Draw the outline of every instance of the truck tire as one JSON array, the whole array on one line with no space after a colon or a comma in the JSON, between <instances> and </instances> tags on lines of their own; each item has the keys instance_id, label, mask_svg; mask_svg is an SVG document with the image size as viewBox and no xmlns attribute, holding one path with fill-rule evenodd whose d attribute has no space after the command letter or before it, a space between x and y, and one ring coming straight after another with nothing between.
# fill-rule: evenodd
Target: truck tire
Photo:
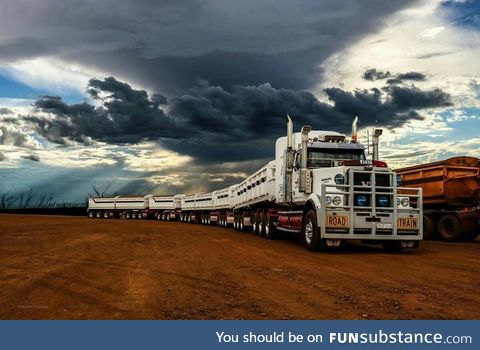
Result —
<instances>
[{"instance_id":1,"label":"truck tire","mask_svg":"<svg viewBox=\"0 0 480 350\"><path fill-rule=\"evenodd\" d=\"M108 219L109 217L109 213L108 212L104 212L103 214L103 218Z\"/></svg>"},{"instance_id":2,"label":"truck tire","mask_svg":"<svg viewBox=\"0 0 480 350\"><path fill-rule=\"evenodd\" d=\"M88 214L89 219L90 218L94 218L95 216L95 212L93 211L89 211Z\"/></svg>"},{"instance_id":3,"label":"truck tire","mask_svg":"<svg viewBox=\"0 0 480 350\"><path fill-rule=\"evenodd\" d=\"M316 214L314 210L309 210L306 214L303 221L302 230L302 239L304 244L308 250L313 251L318 251L322 246L322 241L320 231L317 222Z\"/></svg>"},{"instance_id":4,"label":"truck tire","mask_svg":"<svg viewBox=\"0 0 480 350\"><path fill-rule=\"evenodd\" d=\"M132 212L131 215L132 220L133 219L137 219L137 212Z\"/></svg>"},{"instance_id":5,"label":"truck tire","mask_svg":"<svg viewBox=\"0 0 480 350\"><path fill-rule=\"evenodd\" d=\"M257 211L253 214L253 231L255 235L260 235L260 213L261 212Z\"/></svg>"},{"instance_id":6,"label":"truck tire","mask_svg":"<svg viewBox=\"0 0 480 350\"><path fill-rule=\"evenodd\" d=\"M236 232L238 225L238 216L236 213L234 216L234 220L233 227Z\"/></svg>"},{"instance_id":7,"label":"truck tire","mask_svg":"<svg viewBox=\"0 0 480 350\"><path fill-rule=\"evenodd\" d=\"M276 238L277 237L277 233L276 228L274 224L273 219L270 215L264 213L262 222L264 237L267 239L271 240Z\"/></svg>"},{"instance_id":8,"label":"truck tire","mask_svg":"<svg viewBox=\"0 0 480 350\"><path fill-rule=\"evenodd\" d=\"M438 223L438 231L439 235L442 240L452 242L456 241L460 241L462 238L461 226L459 220L455 215L448 214L441 217Z\"/></svg>"},{"instance_id":9,"label":"truck tire","mask_svg":"<svg viewBox=\"0 0 480 350\"><path fill-rule=\"evenodd\" d=\"M434 237L435 227L435 223L433 219L429 216L424 214L423 217L423 238L426 239L431 239Z\"/></svg>"},{"instance_id":10,"label":"truck tire","mask_svg":"<svg viewBox=\"0 0 480 350\"><path fill-rule=\"evenodd\" d=\"M239 217L239 231L243 232L245 230L244 223L244 216L242 213Z\"/></svg>"},{"instance_id":11,"label":"truck tire","mask_svg":"<svg viewBox=\"0 0 480 350\"><path fill-rule=\"evenodd\" d=\"M103 215L101 211L97 211L96 214L96 218L101 218Z\"/></svg>"},{"instance_id":12,"label":"truck tire","mask_svg":"<svg viewBox=\"0 0 480 350\"><path fill-rule=\"evenodd\" d=\"M131 219L131 212L127 211L125 214L125 218L127 219Z\"/></svg>"}]
</instances>

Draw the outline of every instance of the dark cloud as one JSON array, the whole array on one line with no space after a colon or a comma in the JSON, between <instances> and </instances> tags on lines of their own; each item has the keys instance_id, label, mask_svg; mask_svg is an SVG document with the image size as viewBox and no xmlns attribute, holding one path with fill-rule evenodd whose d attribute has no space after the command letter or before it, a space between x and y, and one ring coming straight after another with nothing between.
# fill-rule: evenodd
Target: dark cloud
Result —
<instances>
[{"instance_id":1,"label":"dark cloud","mask_svg":"<svg viewBox=\"0 0 480 350\"><path fill-rule=\"evenodd\" d=\"M449 55L455 53L452 51L445 51L441 52L434 52L426 54L418 55L414 58L421 59L429 59L433 57L437 57Z\"/></svg>"},{"instance_id":2,"label":"dark cloud","mask_svg":"<svg viewBox=\"0 0 480 350\"><path fill-rule=\"evenodd\" d=\"M375 68L371 68L366 70L362 76L365 80L374 81L379 80L383 80L389 78L391 78L387 80L387 84L399 84L406 80L418 81L422 81L426 80L426 75L422 73L418 72L412 72L414 71L403 73L397 74L393 74L389 71L382 71Z\"/></svg>"},{"instance_id":3,"label":"dark cloud","mask_svg":"<svg viewBox=\"0 0 480 350\"><path fill-rule=\"evenodd\" d=\"M22 158L36 162L39 162L40 161L40 157L39 156L34 154L32 154L28 155L22 156Z\"/></svg>"},{"instance_id":4,"label":"dark cloud","mask_svg":"<svg viewBox=\"0 0 480 350\"><path fill-rule=\"evenodd\" d=\"M285 117L287 113L294 117L297 127L308 123L317 129L349 132L353 116L360 116L361 126L380 125L386 127L397 127L412 119L422 119L417 110L450 105L450 96L439 89L425 91L415 87L386 86L382 89L346 91L339 88L324 89L330 103L320 101L311 93L303 90L277 89L268 84L253 86L234 86L229 90L203 82L183 95L171 97L164 106L168 113L159 108L158 95L155 102L148 95L146 91L133 89L128 85L111 77L103 80L91 80L87 92L101 104L96 107L87 103L69 105L57 97L46 96L36 101L35 106L39 111L53 113L54 119L36 115L24 118L35 125L38 132L52 142L66 144L71 141L84 142L94 140L117 144L139 143L143 140L153 140L174 151L191 156L200 161L219 162L269 158L273 152L273 140L285 133ZM164 105L167 101L160 98Z\"/></svg>"},{"instance_id":5,"label":"dark cloud","mask_svg":"<svg viewBox=\"0 0 480 350\"><path fill-rule=\"evenodd\" d=\"M393 1L365 0L360 7L355 0L338 1L334 0L317 1L313 0L262 2L200 0L186 1L125 0L120 7L116 1L110 0L95 3L73 0L59 4L56 0L43 0L41 6L34 0L17 1L8 0L3 3L0 15L0 62L39 57L50 57L80 64L171 95L182 93L201 78L229 89L232 85L257 85L268 82L279 88L306 89L316 83L321 72L318 67L328 57L382 26L389 16L418 0Z\"/></svg>"},{"instance_id":6,"label":"dark cloud","mask_svg":"<svg viewBox=\"0 0 480 350\"><path fill-rule=\"evenodd\" d=\"M400 84L404 82L400 79L396 78L391 78L393 79L389 79L385 82L388 84L394 85L395 84Z\"/></svg>"},{"instance_id":7,"label":"dark cloud","mask_svg":"<svg viewBox=\"0 0 480 350\"><path fill-rule=\"evenodd\" d=\"M385 71L380 71L374 68L373 68L366 70L363 75L363 78L366 80L374 81L388 78L392 75L391 74L389 71L383 72Z\"/></svg>"},{"instance_id":8,"label":"dark cloud","mask_svg":"<svg viewBox=\"0 0 480 350\"><path fill-rule=\"evenodd\" d=\"M0 108L0 115L4 115L11 114L14 112L11 109L7 108Z\"/></svg>"},{"instance_id":9,"label":"dark cloud","mask_svg":"<svg viewBox=\"0 0 480 350\"><path fill-rule=\"evenodd\" d=\"M446 107L452 105L451 96L440 89L436 88L432 90L424 91L414 86L410 87L391 86L386 89L391 97L390 104L399 109L419 109L439 107Z\"/></svg>"},{"instance_id":10,"label":"dark cloud","mask_svg":"<svg viewBox=\"0 0 480 350\"><path fill-rule=\"evenodd\" d=\"M405 73L397 74L397 76L396 77L401 80L407 80L422 81L426 80L426 75L422 73L418 72L409 72Z\"/></svg>"},{"instance_id":11,"label":"dark cloud","mask_svg":"<svg viewBox=\"0 0 480 350\"><path fill-rule=\"evenodd\" d=\"M159 107L160 103L165 103L165 98L157 93L154 100L149 99L146 91L133 89L127 84L110 77L103 80L92 79L89 84L88 92L92 98L96 99L101 103L101 107L96 107L86 102L68 105L60 97L50 96L43 96L33 104L37 110L52 113L56 117L52 119L34 115L24 119L34 123L38 132L50 141L61 144L67 144L71 140L89 145L92 139L112 143L134 143L147 139L170 138L183 138L185 133L181 128L176 126L174 121L167 117Z\"/></svg>"}]
</instances>

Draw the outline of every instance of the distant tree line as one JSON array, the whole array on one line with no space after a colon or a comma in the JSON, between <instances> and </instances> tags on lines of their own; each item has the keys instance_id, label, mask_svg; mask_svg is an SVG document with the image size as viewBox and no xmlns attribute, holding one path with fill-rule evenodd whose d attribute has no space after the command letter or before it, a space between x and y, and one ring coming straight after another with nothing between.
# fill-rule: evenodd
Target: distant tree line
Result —
<instances>
[{"instance_id":1,"label":"distant tree line","mask_svg":"<svg viewBox=\"0 0 480 350\"><path fill-rule=\"evenodd\" d=\"M92 192L88 195L83 203L56 202L53 193L49 192L42 192L30 186L26 191L18 192L6 191L2 188L0 188L0 211L11 210L34 209L77 208L84 208L88 206L88 197L101 197L116 196L118 193L108 193L112 185L113 184L109 183L105 186L91 185Z\"/></svg>"}]
</instances>

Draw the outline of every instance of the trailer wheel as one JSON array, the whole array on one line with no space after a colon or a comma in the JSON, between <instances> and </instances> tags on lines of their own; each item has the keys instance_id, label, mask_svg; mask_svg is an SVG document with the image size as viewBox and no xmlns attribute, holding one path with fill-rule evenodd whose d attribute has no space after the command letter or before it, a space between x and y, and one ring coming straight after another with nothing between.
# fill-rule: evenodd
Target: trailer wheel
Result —
<instances>
[{"instance_id":1,"label":"trailer wheel","mask_svg":"<svg viewBox=\"0 0 480 350\"><path fill-rule=\"evenodd\" d=\"M302 236L303 242L307 249L311 251L318 251L322 245L321 236L317 222L316 214L314 210L309 210L305 216L303 221L302 232Z\"/></svg>"},{"instance_id":2,"label":"trailer wheel","mask_svg":"<svg viewBox=\"0 0 480 350\"><path fill-rule=\"evenodd\" d=\"M265 213L264 214L263 216L264 220L262 220L262 221L264 229L263 228L264 237L267 239L271 240L277 238L277 231L275 226L273 222L273 218Z\"/></svg>"},{"instance_id":3,"label":"trailer wheel","mask_svg":"<svg viewBox=\"0 0 480 350\"><path fill-rule=\"evenodd\" d=\"M253 231L255 235L260 235L260 213L261 212L257 211L253 214Z\"/></svg>"},{"instance_id":4,"label":"trailer wheel","mask_svg":"<svg viewBox=\"0 0 480 350\"><path fill-rule=\"evenodd\" d=\"M142 212L138 212L137 215L137 219L143 219L143 213Z\"/></svg>"},{"instance_id":5,"label":"trailer wheel","mask_svg":"<svg viewBox=\"0 0 480 350\"><path fill-rule=\"evenodd\" d=\"M238 231L239 229L239 216L237 213L234 218L234 230Z\"/></svg>"},{"instance_id":6,"label":"trailer wheel","mask_svg":"<svg viewBox=\"0 0 480 350\"><path fill-rule=\"evenodd\" d=\"M89 211L88 214L89 219L90 218L94 218L95 216L95 212L93 211Z\"/></svg>"},{"instance_id":7,"label":"trailer wheel","mask_svg":"<svg viewBox=\"0 0 480 350\"><path fill-rule=\"evenodd\" d=\"M431 217L427 215L423 215L423 238L426 239L432 239L434 235L435 226L435 222L434 221Z\"/></svg>"},{"instance_id":8,"label":"trailer wheel","mask_svg":"<svg viewBox=\"0 0 480 350\"><path fill-rule=\"evenodd\" d=\"M103 214L103 218L108 219L109 217L109 213L108 212L104 212Z\"/></svg>"},{"instance_id":9,"label":"trailer wheel","mask_svg":"<svg viewBox=\"0 0 480 350\"><path fill-rule=\"evenodd\" d=\"M459 221L456 216L449 214L442 216L438 223L438 232L441 239L445 241L460 241L462 238L461 226Z\"/></svg>"},{"instance_id":10,"label":"trailer wheel","mask_svg":"<svg viewBox=\"0 0 480 350\"><path fill-rule=\"evenodd\" d=\"M96 218L101 218L102 216L102 212L98 211L96 213Z\"/></svg>"},{"instance_id":11,"label":"trailer wheel","mask_svg":"<svg viewBox=\"0 0 480 350\"><path fill-rule=\"evenodd\" d=\"M127 211L125 214L125 218L127 219L131 219L131 212Z\"/></svg>"}]
</instances>

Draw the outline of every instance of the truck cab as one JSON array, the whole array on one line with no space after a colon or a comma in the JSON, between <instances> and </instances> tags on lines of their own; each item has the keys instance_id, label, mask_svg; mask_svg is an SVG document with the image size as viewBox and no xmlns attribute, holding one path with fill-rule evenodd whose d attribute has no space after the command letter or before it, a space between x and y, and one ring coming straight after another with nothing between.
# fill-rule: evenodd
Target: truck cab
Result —
<instances>
[{"instance_id":1,"label":"truck cab","mask_svg":"<svg viewBox=\"0 0 480 350\"><path fill-rule=\"evenodd\" d=\"M301 132L293 133L293 127L288 128L287 136L278 139L276 145L276 167L280 173L276 178L276 193L278 204L288 209L279 212L278 229L288 231L300 231L307 248L315 250L322 246L339 246L347 240L358 240L382 243L386 247L402 249L417 247L422 237L422 206L421 189L397 187L397 176L384 162L366 159L365 146L356 142L356 132L350 141L344 134L328 131L312 131L310 127L304 125Z\"/></svg>"}]
</instances>

